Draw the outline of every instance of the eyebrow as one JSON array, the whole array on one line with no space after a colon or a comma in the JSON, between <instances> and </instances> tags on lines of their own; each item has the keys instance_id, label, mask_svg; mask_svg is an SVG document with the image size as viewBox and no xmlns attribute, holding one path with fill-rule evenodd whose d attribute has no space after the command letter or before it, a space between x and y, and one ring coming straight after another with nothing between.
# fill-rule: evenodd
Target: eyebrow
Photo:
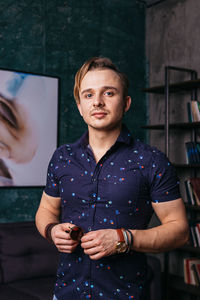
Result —
<instances>
[{"instance_id":1,"label":"eyebrow","mask_svg":"<svg viewBox=\"0 0 200 300\"><path fill-rule=\"evenodd\" d=\"M101 89L106 90L110 89L118 91L118 89L112 86L105 86L101 87ZM81 92L81 95L87 92L89 92L93 91L93 88L89 88L84 90Z\"/></svg>"}]
</instances>

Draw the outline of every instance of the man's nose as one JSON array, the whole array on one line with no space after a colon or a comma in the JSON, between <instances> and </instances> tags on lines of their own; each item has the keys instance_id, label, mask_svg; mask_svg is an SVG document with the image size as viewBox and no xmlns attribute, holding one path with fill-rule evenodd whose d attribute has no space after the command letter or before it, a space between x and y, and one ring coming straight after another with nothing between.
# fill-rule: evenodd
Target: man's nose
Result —
<instances>
[{"instance_id":1,"label":"man's nose","mask_svg":"<svg viewBox=\"0 0 200 300\"><path fill-rule=\"evenodd\" d=\"M103 106L104 104L103 96L99 94L96 94L94 99L93 104L95 106Z\"/></svg>"}]
</instances>

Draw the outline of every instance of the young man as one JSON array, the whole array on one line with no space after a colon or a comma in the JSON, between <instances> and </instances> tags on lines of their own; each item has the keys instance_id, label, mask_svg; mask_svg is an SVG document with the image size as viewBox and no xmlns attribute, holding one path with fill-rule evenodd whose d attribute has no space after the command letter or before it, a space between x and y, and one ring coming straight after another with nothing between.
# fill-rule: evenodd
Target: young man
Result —
<instances>
[{"instance_id":1,"label":"young man","mask_svg":"<svg viewBox=\"0 0 200 300\"><path fill-rule=\"evenodd\" d=\"M184 206L179 194L178 181L173 168L164 154L157 150L134 139L122 122L123 115L130 107L131 99L128 95L128 79L106 58L92 58L85 63L76 75L75 81L74 94L79 111L88 126L88 132L76 143L59 147L55 152L49 165L47 182L36 217L37 228L44 237L51 239L61 253L55 289L55 299L61 300L70 299L76 300L83 299L130 299L139 300L144 299L145 294L146 270L146 262L144 252L156 252L165 251L182 245L188 240L188 226ZM147 226L154 210L161 222L160 226L147 230ZM83 232L83 236L76 237L79 228L74 225L80 226Z\"/></svg>"}]
</instances>

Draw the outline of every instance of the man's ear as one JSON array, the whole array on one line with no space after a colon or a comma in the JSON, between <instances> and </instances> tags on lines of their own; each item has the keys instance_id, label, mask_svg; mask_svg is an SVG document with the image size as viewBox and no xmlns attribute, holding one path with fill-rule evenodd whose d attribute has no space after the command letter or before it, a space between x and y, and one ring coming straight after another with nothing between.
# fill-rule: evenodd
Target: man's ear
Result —
<instances>
[{"instance_id":1,"label":"man's ear","mask_svg":"<svg viewBox=\"0 0 200 300\"><path fill-rule=\"evenodd\" d=\"M124 113L128 111L131 105L131 97L129 96L127 96L125 100L124 111Z\"/></svg>"},{"instance_id":2,"label":"man's ear","mask_svg":"<svg viewBox=\"0 0 200 300\"><path fill-rule=\"evenodd\" d=\"M81 116L83 116L82 113L82 109L80 103L81 102L77 102L77 107Z\"/></svg>"},{"instance_id":3,"label":"man's ear","mask_svg":"<svg viewBox=\"0 0 200 300\"><path fill-rule=\"evenodd\" d=\"M0 142L0 158L10 158L10 151L7 145L3 143Z\"/></svg>"}]
</instances>

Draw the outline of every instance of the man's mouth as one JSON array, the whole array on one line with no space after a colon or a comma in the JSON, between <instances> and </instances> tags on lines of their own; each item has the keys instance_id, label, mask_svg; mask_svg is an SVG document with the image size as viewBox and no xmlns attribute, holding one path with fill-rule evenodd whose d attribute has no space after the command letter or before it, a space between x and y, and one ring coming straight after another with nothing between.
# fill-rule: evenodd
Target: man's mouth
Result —
<instances>
[{"instance_id":1,"label":"man's mouth","mask_svg":"<svg viewBox=\"0 0 200 300\"><path fill-rule=\"evenodd\" d=\"M107 115L107 113L103 111L96 111L98 112L94 112L93 111L92 116L98 117L96 118L102 118Z\"/></svg>"}]
</instances>

